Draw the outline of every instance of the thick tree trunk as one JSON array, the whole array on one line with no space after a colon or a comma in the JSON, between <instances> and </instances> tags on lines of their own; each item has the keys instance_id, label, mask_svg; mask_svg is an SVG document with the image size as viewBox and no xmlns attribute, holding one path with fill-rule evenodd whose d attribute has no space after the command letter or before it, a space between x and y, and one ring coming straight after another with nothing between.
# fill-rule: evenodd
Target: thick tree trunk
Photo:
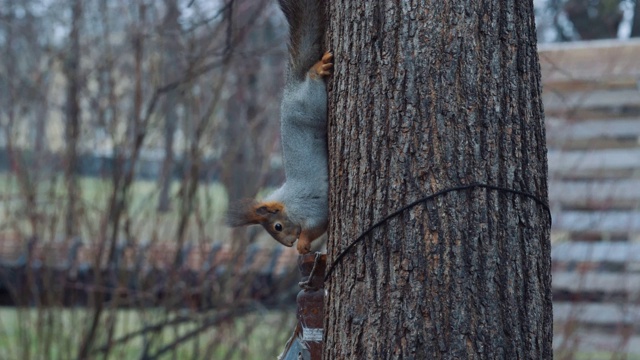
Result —
<instances>
[{"instance_id":1,"label":"thick tree trunk","mask_svg":"<svg viewBox=\"0 0 640 360\"><path fill-rule=\"evenodd\" d=\"M329 94L330 201L329 264L363 232L380 219L419 198L447 188L479 182L525 191L547 201L547 165L540 78L532 1L483 0L367 2L352 0L328 1L330 27L327 46L335 54L335 71ZM478 188L452 192L411 208L376 229L346 255L328 279L327 288L324 359L552 359L552 318L550 262L549 217L544 207L526 196Z\"/></svg>"}]
</instances>

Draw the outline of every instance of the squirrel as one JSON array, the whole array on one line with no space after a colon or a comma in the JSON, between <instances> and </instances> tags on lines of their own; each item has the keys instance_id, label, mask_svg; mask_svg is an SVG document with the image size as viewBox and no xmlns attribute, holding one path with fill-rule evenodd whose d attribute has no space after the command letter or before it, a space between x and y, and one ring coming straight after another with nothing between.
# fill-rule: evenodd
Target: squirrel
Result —
<instances>
[{"instance_id":1,"label":"squirrel","mask_svg":"<svg viewBox=\"0 0 640 360\"><path fill-rule=\"evenodd\" d=\"M328 175L327 152L327 91L324 78L330 75L333 68L331 52L322 52L322 40L324 29L324 22L322 0L277 0L289 25L290 37L288 48L289 54L284 92L281 104L281 133L284 168L286 180L283 185L261 201L246 199L231 205L227 213L227 224L234 227L255 224L261 224L273 238L285 246L290 247L298 240L297 249L300 254L310 253L311 242L325 233L328 223Z\"/></svg>"}]
</instances>

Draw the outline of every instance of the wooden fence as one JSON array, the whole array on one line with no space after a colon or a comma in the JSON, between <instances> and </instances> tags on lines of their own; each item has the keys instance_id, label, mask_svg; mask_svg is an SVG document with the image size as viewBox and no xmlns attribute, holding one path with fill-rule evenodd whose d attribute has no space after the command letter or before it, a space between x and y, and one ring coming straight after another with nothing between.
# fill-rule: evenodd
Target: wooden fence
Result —
<instances>
[{"instance_id":1,"label":"wooden fence","mask_svg":"<svg viewBox=\"0 0 640 360\"><path fill-rule=\"evenodd\" d=\"M582 43L541 46L540 57L544 89L543 98L546 116L547 138L550 184L550 201L554 214L553 240L593 241L600 240L632 241L637 239L640 231L640 40L623 42L599 41Z\"/></svg>"},{"instance_id":2,"label":"wooden fence","mask_svg":"<svg viewBox=\"0 0 640 360\"><path fill-rule=\"evenodd\" d=\"M554 344L558 358L570 358L576 353L597 353L600 358L611 358L631 353L640 355L640 243L636 243L640 236L640 40L623 41L604 41L543 45L539 49L544 88L543 101L545 106L550 183L550 202L554 217L552 233L553 246Z\"/></svg>"},{"instance_id":3,"label":"wooden fence","mask_svg":"<svg viewBox=\"0 0 640 360\"><path fill-rule=\"evenodd\" d=\"M554 339L556 351L559 355L583 352L591 352L615 354L640 354L640 244L600 242L566 242L553 247L553 277L555 334Z\"/></svg>"},{"instance_id":4,"label":"wooden fence","mask_svg":"<svg viewBox=\"0 0 640 360\"><path fill-rule=\"evenodd\" d=\"M85 244L78 240L69 243L53 242L25 241L0 239L0 305L78 306L88 305L92 294L101 293L104 302L117 300L117 307L158 306L186 307L199 310L213 307L228 300L229 294L233 294L235 302L247 299L260 302L264 307L291 305L295 297L295 286L300 279L294 268L297 255L295 249L252 245L244 249L234 249L227 245L218 244L199 246L187 245L179 249L175 244L165 243L119 246L116 252L115 261L111 263L104 262L99 268L94 266L97 244ZM95 282L100 275L100 284Z\"/></svg>"}]
</instances>

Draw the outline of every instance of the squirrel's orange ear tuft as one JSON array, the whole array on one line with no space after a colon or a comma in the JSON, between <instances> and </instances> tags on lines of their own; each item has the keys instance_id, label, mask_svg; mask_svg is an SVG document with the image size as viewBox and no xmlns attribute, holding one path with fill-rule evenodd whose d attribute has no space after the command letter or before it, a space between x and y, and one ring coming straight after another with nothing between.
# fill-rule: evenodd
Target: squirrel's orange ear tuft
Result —
<instances>
[{"instance_id":1,"label":"squirrel's orange ear tuft","mask_svg":"<svg viewBox=\"0 0 640 360\"><path fill-rule=\"evenodd\" d=\"M253 224L260 224L268 221L269 217L282 211L284 207L280 202L258 202L252 199L244 199L234 204L230 205L225 218L226 224L232 227L236 227Z\"/></svg>"},{"instance_id":2,"label":"squirrel's orange ear tuft","mask_svg":"<svg viewBox=\"0 0 640 360\"><path fill-rule=\"evenodd\" d=\"M284 210L284 207L282 203L273 201L269 201L271 202L266 202L256 203L255 212L260 215L263 216L273 215L278 213Z\"/></svg>"},{"instance_id":3,"label":"squirrel's orange ear tuft","mask_svg":"<svg viewBox=\"0 0 640 360\"><path fill-rule=\"evenodd\" d=\"M230 204L225 216L225 222L228 226L235 227L253 224L258 224L262 218L262 216L258 216L255 211L257 204L256 200L250 199L244 199L234 203Z\"/></svg>"}]
</instances>

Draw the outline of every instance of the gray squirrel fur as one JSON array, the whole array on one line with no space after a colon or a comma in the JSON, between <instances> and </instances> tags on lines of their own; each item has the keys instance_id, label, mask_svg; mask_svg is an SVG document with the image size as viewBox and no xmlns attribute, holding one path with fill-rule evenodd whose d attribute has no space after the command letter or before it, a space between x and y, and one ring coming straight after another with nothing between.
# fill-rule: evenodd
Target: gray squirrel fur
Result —
<instances>
[{"instance_id":1,"label":"gray squirrel fur","mask_svg":"<svg viewBox=\"0 0 640 360\"><path fill-rule=\"evenodd\" d=\"M251 224L260 224L278 241L289 248L298 239L297 249L301 254L310 252L310 243L326 231L328 218L327 114L327 92L324 77L329 75L332 67L330 52L323 55L322 42L324 31L324 11L322 0L278 0L290 28L289 56L285 87L281 104L281 139L286 180L282 186L269 195L261 202L253 200L245 200L231 206L227 214L227 222L232 226L241 226Z\"/></svg>"}]
</instances>

